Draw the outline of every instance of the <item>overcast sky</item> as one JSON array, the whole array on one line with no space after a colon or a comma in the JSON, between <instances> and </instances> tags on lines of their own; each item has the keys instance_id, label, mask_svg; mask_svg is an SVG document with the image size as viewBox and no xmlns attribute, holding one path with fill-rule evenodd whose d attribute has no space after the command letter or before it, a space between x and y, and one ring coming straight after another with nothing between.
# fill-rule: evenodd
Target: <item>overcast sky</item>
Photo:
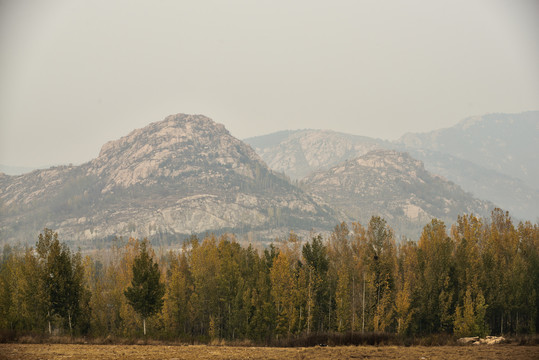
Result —
<instances>
[{"instance_id":1,"label":"overcast sky","mask_svg":"<svg viewBox=\"0 0 539 360\"><path fill-rule=\"evenodd\" d=\"M54 1L0 0L0 164L15 166L35 166L84 162L96 157L103 144L175 112L203 114L225 125L235 137L244 138L285 129L318 128L394 140L407 132L423 132L453 125L467 116L498 112L512 113L539 109L539 0L368 1L221 1L111 1Z\"/></svg>"}]
</instances>

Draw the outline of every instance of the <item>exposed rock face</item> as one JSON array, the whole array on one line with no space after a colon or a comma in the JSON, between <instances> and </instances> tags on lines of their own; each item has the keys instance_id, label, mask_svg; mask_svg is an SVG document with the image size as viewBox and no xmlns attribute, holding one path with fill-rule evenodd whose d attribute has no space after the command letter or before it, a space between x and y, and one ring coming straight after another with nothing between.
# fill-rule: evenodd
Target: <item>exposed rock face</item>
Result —
<instances>
[{"instance_id":1,"label":"exposed rock face","mask_svg":"<svg viewBox=\"0 0 539 360\"><path fill-rule=\"evenodd\" d=\"M50 168L15 177L4 175L0 177L0 229L3 240L34 244L38 233L45 226L56 230L64 240L71 240L80 245L85 241L122 236L161 238L176 238L195 233L233 231L240 235L248 232L259 233L285 234L291 229L299 231L331 229L338 221L333 211L270 170L250 146L231 136L224 127L203 116L178 114L134 131L122 138L105 144L97 158L80 166Z\"/></svg>"},{"instance_id":2,"label":"exposed rock face","mask_svg":"<svg viewBox=\"0 0 539 360\"><path fill-rule=\"evenodd\" d=\"M136 130L121 139L109 142L103 146L97 159L91 161L89 172L107 180L104 192L109 191L115 187L127 188L135 185L149 185L156 184L160 178L172 179L181 178L192 173L202 172L211 168L231 170L237 176L250 178L254 181L256 167L265 167L258 156L251 148L229 134L222 124L218 124L203 116L183 115L173 115L160 122L153 123L142 129ZM206 177L214 181L220 180L207 173Z\"/></svg>"},{"instance_id":3,"label":"exposed rock face","mask_svg":"<svg viewBox=\"0 0 539 360\"><path fill-rule=\"evenodd\" d=\"M337 165L326 171L321 171L311 174L302 181L303 188L321 198L332 206L346 214L350 220L366 224L372 215L380 215L400 234L417 239L423 226L435 217L452 224L459 214L472 213L482 216L487 216L494 205L476 199L456 185L426 171L422 163L412 158L408 154L387 150L376 150L358 158Z\"/></svg>"}]
</instances>

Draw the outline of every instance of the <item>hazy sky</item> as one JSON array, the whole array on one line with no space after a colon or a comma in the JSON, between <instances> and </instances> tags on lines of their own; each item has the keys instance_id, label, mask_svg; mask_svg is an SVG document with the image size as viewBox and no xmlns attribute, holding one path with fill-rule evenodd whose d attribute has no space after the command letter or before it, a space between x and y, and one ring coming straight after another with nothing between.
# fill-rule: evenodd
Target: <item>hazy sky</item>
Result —
<instances>
[{"instance_id":1,"label":"hazy sky","mask_svg":"<svg viewBox=\"0 0 539 360\"><path fill-rule=\"evenodd\" d=\"M101 145L173 113L191 113L204 114L225 125L235 137L244 138L285 129L320 128L394 140L406 132L421 132L451 126L467 116L496 112L519 112L539 109L539 0L360 1L221 1L111 1L53 1L0 0L0 164L16 166L35 166L84 162L98 155Z\"/></svg>"}]
</instances>

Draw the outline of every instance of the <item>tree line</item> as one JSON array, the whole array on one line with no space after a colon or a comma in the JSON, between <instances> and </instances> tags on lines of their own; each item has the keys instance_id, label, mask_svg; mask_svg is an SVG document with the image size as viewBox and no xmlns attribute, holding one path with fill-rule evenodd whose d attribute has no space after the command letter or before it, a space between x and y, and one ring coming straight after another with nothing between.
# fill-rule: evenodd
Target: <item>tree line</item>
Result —
<instances>
[{"instance_id":1,"label":"tree line","mask_svg":"<svg viewBox=\"0 0 539 360\"><path fill-rule=\"evenodd\" d=\"M418 241L406 240L397 242L393 232L384 219L374 216L365 227L358 223L340 223L326 239L317 234L305 242L292 233L287 239L260 250L251 246L241 246L232 235L192 237L184 242L180 251L156 252L147 241L129 240L124 244L83 257L60 242L56 233L46 228L40 235L35 247L23 249L4 249L0 267L0 329L9 331L127 337L139 336L148 327L150 337L166 339L250 339L259 343L308 334L335 332L384 332L410 336L444 333L460 336L517 333L535 333L539 324L539 225L521 221L516 226L507 212L496 209L489 220L464 214L448 229L442 221L435 219L425 226Z\"/></svg>"}]
</instances>

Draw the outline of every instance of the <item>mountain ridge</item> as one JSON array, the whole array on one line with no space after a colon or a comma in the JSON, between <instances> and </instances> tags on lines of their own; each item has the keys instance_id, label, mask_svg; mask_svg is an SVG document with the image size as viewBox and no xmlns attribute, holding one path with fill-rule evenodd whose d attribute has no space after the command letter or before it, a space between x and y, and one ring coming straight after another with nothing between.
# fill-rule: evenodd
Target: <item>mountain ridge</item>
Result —
<instances>
[{"instance_id":1,"label":"mountain ridge","mask_svg":"<svg viewBox=\"0 0 539 360\"><path fill-rule=\"evenodd\" d=\"M82 165L52 168L12 177L5 175L0 178L0 230L3 238L24 240L27 244L35 240L35 234L45 226L56 229L64 237L77 242L120 236L173 238L211 231L234 231L256 237L260 234L265 239L283 236L291 229L311 230L331 228L337 221L334 212L325 204L315 201L312 197L290 183L282 176L271 171L250 146L231 136L224 126L202 115L176 114L142 128L134 130L122 138L108 142L102 147L98 157Z\"/></svg>"},{"instance_id":2,"label":"mountain ridge","mask_svg":"<svg viewBox=\"0 0 539 360\"><path fill-rule=\"evenodd\" d=\"M412 238L418 238L424 225L434 218L443 220L450 224L454 223L459 215L467 212L486 217L495 206L491 203L479 200L464 191L457 185L427 171L421 161L412 158L409 154L391 150L373 150L364 155L338 164L327 170L318 170L300 181L302 187L320 197L333 207L345 213L350 220L367 223L372 215L382 216L390 225L398 228L400 234Z\"/></svg>"},{"instance_id":3,"label":"mountain ridge","mask_svg":"<svg viewBox=\"0 0 539 360\"><path fill-rule=\"evenodd\" d=\"M410 146L400 141L388 141L329 131L335 138L322 137L326 130L308 130L304 136L318 138L318 144L310 140L311 146L303 146L310 141L304 141L301 145L294 136L288 137L262 147L257 140L263 137L245 139L274 170L284 172L293 179L299 180L320 169L326 170L342 161L364 155L368 150L383 149L407 152L424 163L426 169L460 185L463 189L477 197L491 201L522 219L539 218L539 191L524 180L517 177L517 173L510 174L504 173L472 158L461 157L436 150ZM524 151L532 156L539 152L538 146L533 139L539 137L539 111L533 111L520 114L506 114L486 115L494 118L494 123L486 122L491 125L501 124L504 131L496 130L494 134L501 134L511 133L512 129L518 126L520 117L524 117L526 122L534 126L527 126L528 132L521 141L534 149ZM325 142L334 142L329 147L337 148L351 139L358 142L346 146L349 150L357 147L357 151L351 151L344 156L328 157L324 166L302 160L297 149L301 148L303 152L332 154L319 145ZM462 120L456 125L459 131L469 129L484 123L480 115ZM302 164L303 168L301 174L289 171L291 159ZM539 171L535 161L524 158L524 167ZM483 129L482 136L489 141L489 127ZM517 150L511 160L516 164L520 164ZM486 144L496 147L497 142L492 140ZM518 133L507 137L511 139L518 138ZM490 153L485 146L482 152ZM467 143L473 148L473 140ZM266 138L272 138L270 133ZM449 128L436 131L445 131Z\"/></svg>"}]
</instances>

